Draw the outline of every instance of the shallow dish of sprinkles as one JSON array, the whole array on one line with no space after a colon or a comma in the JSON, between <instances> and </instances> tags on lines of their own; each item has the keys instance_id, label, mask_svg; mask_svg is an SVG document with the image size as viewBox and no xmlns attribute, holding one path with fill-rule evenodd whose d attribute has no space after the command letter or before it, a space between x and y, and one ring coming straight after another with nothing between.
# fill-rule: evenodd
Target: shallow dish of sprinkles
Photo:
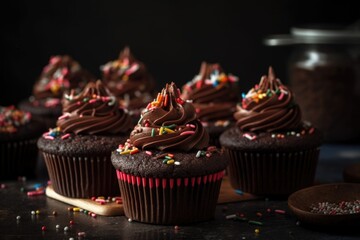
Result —
<instances>
[{"instance_id":1,"label":"shallow dish of sprinkles","mask_svg":"<svg viewBox=\"0 0 360 240\"><path fill-rule=\"evenodd\" d=\"M290 209L300 222L301 223L326 227L339 226L345 227L352 226L360 226L360 183L331 183L329 184L322 184L302 189L290 195L288 199L288 205Z\"/></svg>"}]
</instances>

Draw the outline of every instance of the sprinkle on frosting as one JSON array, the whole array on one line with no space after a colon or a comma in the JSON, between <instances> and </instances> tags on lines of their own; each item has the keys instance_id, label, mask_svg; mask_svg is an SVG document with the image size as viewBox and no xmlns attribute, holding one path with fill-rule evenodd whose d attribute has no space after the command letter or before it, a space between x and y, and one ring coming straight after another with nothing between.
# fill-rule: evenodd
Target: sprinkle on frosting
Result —
<instances>
[{"instance_id":1,"label":"sprinkle on frosting","mask_svg":"<svg viewBox=\"0 0 360 240\"><path fill-rule=\"evenodd\" d=\"M22 111L17 109L13 106L10 106L6 107L0 106L0 132L5 133L12 133L17 131L19 127L24 125L31 121L31 114L28 112Z\"/></svg>"},{"instance_id":2,"label":"sprinkle on frosting","mask_svg":"<svg viewBox=\"0 0 360 240\"><path fill-rule=\"evenodd\" d=\"M206 132L196 116L195 110L192 104L185 101L180 97L181 93L174 83L167 84L167 85L146 108L142 113L138 124L131 133L129 141L132 146L145 150L153 149L164 150L171 150L169 149L188 151L198 149L198 150L202 149L208 145L209 137L207 132Z\"/></svg>"},{"instance_id":3,"label":"sprinkle on frosting","mask_svg":"<svg viewBox=\"0 0 360 240\"><path fill-rule=\"evenodd\" d=\"M78 95L75 95L74 91L71 91L70 95L65 95L65 101L63 105L63 115L59 117L57 125L64 133L85 134L111 134L126 133L132 126L130 118L123 108L119 108L118 102L114 100L115 97L111 95L100 80L96 82L89 82L86 86Z\"/></svg>"},{"instance_id":4,"label":"sprinkle on frosting","mask_svg":"<svg viewBox=\"0 0 360 240\"><path fill-rule=\"evenodd\" d=\"M183 86L183 91L182 98L188 100L192 100L196 108L196 112L200 120L204 121L231 120L232 116L236 109L236 104L238 100L237 83L239 79L235 76L224 72L219 64L211 64L203 62L201 66L200 73L194 77L194 79Z\"/></svg>"},{"instance_id":5,"label":"sprinkle on frosting","mask_svg":"<svg viewBox=\"0 0 360 240\"><path fill-rule=\"evenodd\" d=\"M111 61L100 67L103 74L103 80L112 93L120 99L121 104L128 108L140 108L145 107L144 105L152 99L151 94L154 88L154 83L144 64L136 59L131 53L129 47L125 47L123 51L121 51L118 60Z\"/></svg>"},{"instance_id":6,"label":"sprinkle on frosting","mask_svg":"<svg viewBox=\"0 0 360 240\"><path fill-rule=\"evenodd\" d=\"M65 90L79 86L82 87L88 79L83 79L78 75L75 79L74 75L80 71L81 67L79 63L67 55L61 56L62 55L57 55L50 58L48 65L45 66L41 74L39 79L34 86L33 90L33 94L35 99L58 98L60 99ZM52 104L51 102L48 104Z\"/></svg>"},{"instance_id":7,"label":"sprinkle on frosting","mask_svg":"<svg viewBox=\"0 0 360 240\"><path fill-rule=\"evenodd\" d=\"M299 106L295 103L293 93L286 86L282 84L280 80L276 78L272 68L269 68L268 76L263 76L259 84L252 88L247 94L243 94L243 97L241 105L237 106L237 112L233 115L237 121L237 126L244 132L250 132L253 134L246 133L246 137L250 140L254 140L254 133L265 132L280 132L293 131L301 129L303 124L301 120L301 112Z\"/></svg>"}]
</instances>

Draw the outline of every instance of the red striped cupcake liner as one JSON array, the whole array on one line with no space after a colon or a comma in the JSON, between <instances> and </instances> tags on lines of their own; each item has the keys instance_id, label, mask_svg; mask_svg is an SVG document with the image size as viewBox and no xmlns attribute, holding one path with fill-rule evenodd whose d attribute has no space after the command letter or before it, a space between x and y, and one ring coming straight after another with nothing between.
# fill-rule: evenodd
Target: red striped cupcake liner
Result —
<instances>
[{"instance_id":1,"label":"red striped cupcake liner","mask_svg":"<svg viewBox=\"0 0 360 240\"><path fill-rule=\"evenodd\" d=\"M146 223L167 225L172 224L187 224L195 222L211 220L214 216L216 206L218 197L220 191L221 181L224 175L224 171L202 176L186 178L147 178L124 173L117 169L117 176L123 201L125 216L133 220Z\"/></svg>"}]
</instances>

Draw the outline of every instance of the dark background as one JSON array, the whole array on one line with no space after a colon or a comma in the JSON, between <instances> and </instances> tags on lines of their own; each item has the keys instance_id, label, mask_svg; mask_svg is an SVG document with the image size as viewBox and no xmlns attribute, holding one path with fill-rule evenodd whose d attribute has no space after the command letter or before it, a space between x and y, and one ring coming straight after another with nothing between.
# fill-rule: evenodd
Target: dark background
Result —
<instances>
[{"instance_id":1,"label":"dark background","mask_svg":"<svg viewBox=\"0 0 360 240\"><path fill-rule=\"evenodd\" d=\"M312 23L326 23L351 24L360 17L360 9L354 6L355 2L349 3L342 1L333 5L328 1L223 1L192 1L191 4L184 1L90 1L10 1L1 5L1 80L0 105L16 104L21 100L30 96L33 84L43 68L48 62L50 56L60 54L69 54L99 78L100 76L99 66L110 60L116 59L121 49L126 45L130 47L135 56L146 64L157 81L157 89L161 88L166 82L175 81L179 86L190 80L198 73L201 61L219 62L225 70L240 77L241 91L245 92L265 74L269 65L273 65L279 78L286 83L286 61L291 47L267 47L262 44L262 39L269 34L288 33L291 26Z\"/></svg>"}]
</instances>

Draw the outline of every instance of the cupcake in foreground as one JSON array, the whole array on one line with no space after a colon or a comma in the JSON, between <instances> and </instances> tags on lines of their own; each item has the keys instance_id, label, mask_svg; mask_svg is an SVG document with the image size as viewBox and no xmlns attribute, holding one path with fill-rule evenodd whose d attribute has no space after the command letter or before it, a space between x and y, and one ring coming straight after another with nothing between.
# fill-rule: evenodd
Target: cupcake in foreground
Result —
<instances>
[{"instance_id":1,"label":"cupcake in foreground","mask_svg":"<svg viewBox=\"0 0 360 240\"><path fill-rule=\"evenodd\" d=\"M194 79L183 86L183 91L182 98L186 100L191 100L195 107L197 115L209 133L210 137L210 144L220 146L219 141L219 137L222 132L234 124L233 114L236 109L236 105L239 100L238 93L238 78L235 76L224 72L219 64L211 64L203 62L201 66L200 72Z\"/></svg>"},{"instance_id":2,"label":"cupcake in foreground","mask_svg":"<svg viewBox=\"0 0 360 240\"><path fill-rule=\"evenodd\" d=\"M48 65L45 66L37 82L34 84L32 96L27 100L22 101L19 105L20 109L31 112L34 118L44 123L46 128L53 127L56 123L57 119L61 114L61 100L63 93L70 89L73 89L77 91L85 86L87 82L96 79L88 72L81 68L80 64L69 56L67 55L58 55L50 58Z\"/></svg>"},{"instance_id":3,"label":"cupcake in foreground","mask_svg":"<svg viewBox=\"0 0 360 240\"><path fill-rule=\"evenodd\" d=\"M116 177L116 173L111 163L111 151L117 147L118 143L126 140L130 131L133 126L130 118L124 110L120 108L114 96L110 95L108 91L100 81L88 83L82 92L77 95L65 95L65 100L63 110L63 115L58 118L57 127L45 133L38 141L38 148L43 154L51 182L55 192L67 197L86 198L94 196L115 196L119 194L119 189Z\"/></svg>"},{"instance_id":4,"label":"cupcake in foreground","mask_svg":"<svg viewBox=\"0 0 360 240\"><path fill-rule=\"evenodd\" d=\"M230 160L228 172L232 187L247 192L260 195L287 195L297 190L313 184L318 160L319 148L322 142L322 133L309 123L302 121L300 109L294 98L293 92L276 78L270 66L268 76L262 76L260 83L253 88L244 96L234 115L236 121L236 126L224 132L220 137L220 141L225 150L225 154Z\"/></svg>"},{"instance_id":5,"label":"cupcake in foreground","mask_svg":"<svg viewBox=\"0 0 360 240\"><path fill-rule=\"evenodd\" d=\"M135 119L135 123L139 119L141 110L146 107L146 106L153 98L155 84L145 65L140 61L137 60L130 51L130 47L125 47L120 53L118 59L107 63L101 67L102 75L102 79L111 92L119 99L121 105L122 105L129 110L129 114Z\"/></svg>"},{"instance_id":6,"label":"cupcake in foreground","mask_svg":"<svg viewBox=\"0 0 360 240\"><path fill-rule=\"evenodd\" d=\"M116 169L123 200L125 216L133 220L147 223L160 224L186 224L194 222L209 220L213 218L222 179L227 162L222 156L221 152L214 146L208 146L209 139L208 134L196 116L195 109L192 104L180 98L180 90L172 83L166 86L142 113L138 124L131 133L130 138L112 154L112 163Z\"/></svg>"},{"instance_id":7,"label":"cupcake in foreground","mask_svg":"<svg viewBox=\"0 0 360 240\"><path fill-rule=\"evenodd\" d=\"M0 105L0 180L14 180L21 176L25 176L29 178L35 178L35 173L37 152L36 141L44 129L40 123L32 119L31 114L28 112L22 111L17 109L13 106L4 107Z\"/></svg>"}]
</instances>

